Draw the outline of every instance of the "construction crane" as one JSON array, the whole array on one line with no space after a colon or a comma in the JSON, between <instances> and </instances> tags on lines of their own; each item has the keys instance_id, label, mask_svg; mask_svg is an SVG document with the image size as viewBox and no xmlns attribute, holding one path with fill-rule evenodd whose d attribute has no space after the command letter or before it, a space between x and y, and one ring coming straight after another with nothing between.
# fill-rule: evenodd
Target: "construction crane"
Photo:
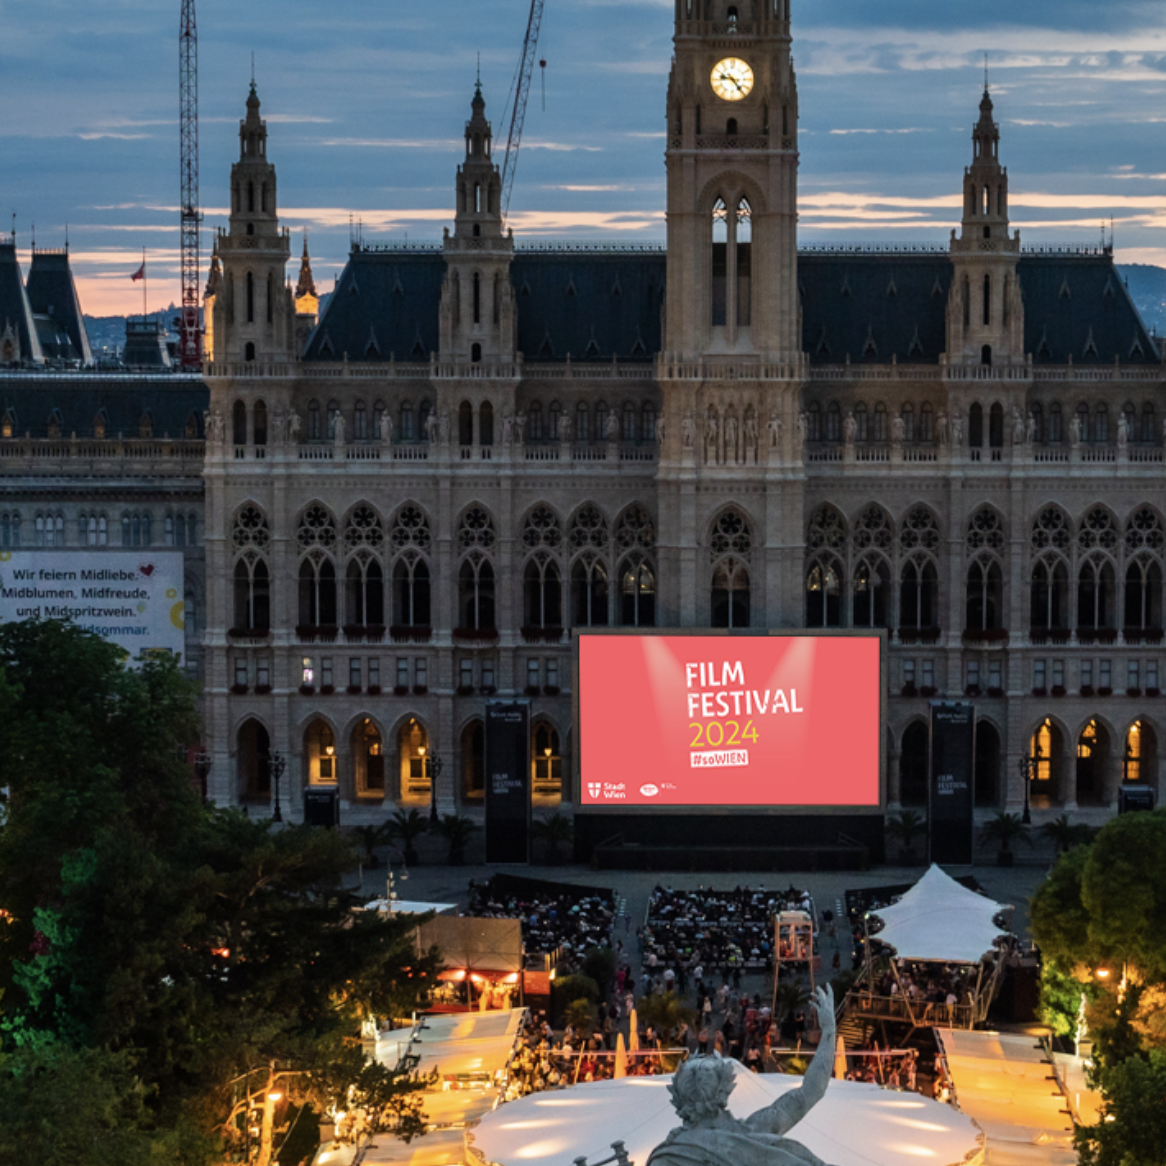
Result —
<instances>
[{"instance_id":1,"label":"construction crane","mask_svg":"<svg viewBox=\"0 0 1166 1166\"><path fill-rule=\"evenodd\" d=\"M501 209L504 217L507 213L516 169L538 40L545 0L531 0L530 12L514 89L513 105L510 111L509 129L502 168L502 192Z\"/></svg>"},{"instance_id":2,"label":"construction crane","mask_svg":"<svg viewBox=\"0 0 1166 1166\"><path fill-rule=\"evenodd\" d=\"M197 28L194 0L182 0L180 24L180 161L181 267L182 299L179 333L180 364L183 369L199 370L202 363L201 348L199 262L200 238L198 126Z\"/></svg>"}]
</instances>

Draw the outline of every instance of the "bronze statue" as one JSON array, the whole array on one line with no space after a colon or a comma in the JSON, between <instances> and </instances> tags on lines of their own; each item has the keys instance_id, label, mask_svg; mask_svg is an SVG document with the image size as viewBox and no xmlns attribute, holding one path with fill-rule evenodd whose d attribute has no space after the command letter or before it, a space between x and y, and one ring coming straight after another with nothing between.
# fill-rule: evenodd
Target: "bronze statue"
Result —
<instances>
[{"instance_id":1,"label":"bronze statue","mask_svg":"<svg viewBox=\"0 0 1166 1166\"><path fill-rule=\"evenodd\" d=\"M683 1122L650 1154L647 1166L826 1166L817 1156L785 1136L823 1096L832 1074L835 1045L834 993L829 986L817 989L815 999L821 1030L820 1042L800 1088L788 1092L771 1105L740 1120L727 1111L727 1100L735 1085L733 1062L715 1054L692 1057L679 1067L669 1087L674 1107Z\"/></svg>"}]
</instances>

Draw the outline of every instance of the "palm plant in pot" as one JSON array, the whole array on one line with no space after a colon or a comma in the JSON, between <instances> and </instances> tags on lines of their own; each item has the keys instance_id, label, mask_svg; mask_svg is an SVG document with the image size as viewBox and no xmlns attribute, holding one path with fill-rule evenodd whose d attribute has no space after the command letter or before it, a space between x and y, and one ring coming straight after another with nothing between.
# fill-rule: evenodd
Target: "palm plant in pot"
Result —
<instances>
[{"instance_id":1,"label":"palm plant in pot","mask_svg":"<svg viewBox=\"0 0 1166 1166\"><path fill-rule=\"evenodd\" d=\"M1062 813L1060 816L1044 824L1040 829L1041 835L1054 843L1058 855L1067 852L1075 846L1089 842L1092 834L1090 827L1081 823L1071 824L1068 813Z\"/></svg>"},{"instance_id":2,"label":"palm plant in pot","mask_svg":"<svg viewBox=\"0 0 1166 1166\"><path fill-rule=\"evenodd\" d=\"M532 825L531 833L534 838L544 842L548 864L557 865L561 860L560 844L565 844L569 847L573 840L573 824L570 818L557 811L535 821Z\"/></svg>"},{"instance_id":3,"label":"palm plant in pot","mask_svg":"<svg viewBox=\"0 0 1166 1166\"><path fill-rule=\"evenodd\" d=\"M419 857L415 848L415 841L429 830L428 819L416 809L398 809L386 824L387 835L393 841L401 845L405 861L409 865L418 865Z\"/></svg>"},{"instance_id":4,"label":"palm plant in pot","mask_svg":"<svg viewBox=\"0 0 1166 1166\"><path fill-rule=\"evenodd\" d=\"M986 843L994 841L998 843L997 864L1001 866L1013 866L1015 857L1011 844L1019 840L1025 841L1029 845L1033 844L1029 825L1023 822L1021 815L1016 813L999 812L983 825L981 833L981 842Z\"/></svg>"},{"instance_id":5,"label":"palm plant in pot","mask_svg":"<svg viewBox=\"0 0 1166 1166\"><path fill-rule=\"evenodd\" d=\"M922 815L909 808L890 818L886 824L886 834L900 844L898 857L901 865L916 865L920 860L912 845L916 837L926 834L926 822Z\"/></svg>"},{"instance_id":6,"label":"palm plant in pot","mask_svg":"<svg viewBox=\"0 0 1166 1166\"><path fill-rule=\"evenodd\" d=\"M465 850L474 833L479 829L476 823L468 817L456 814L443 815L438 825L438 830L445 838L448 844L448 864L453 865L463 865L465 861Z\"/></svg>"}]
</instances>

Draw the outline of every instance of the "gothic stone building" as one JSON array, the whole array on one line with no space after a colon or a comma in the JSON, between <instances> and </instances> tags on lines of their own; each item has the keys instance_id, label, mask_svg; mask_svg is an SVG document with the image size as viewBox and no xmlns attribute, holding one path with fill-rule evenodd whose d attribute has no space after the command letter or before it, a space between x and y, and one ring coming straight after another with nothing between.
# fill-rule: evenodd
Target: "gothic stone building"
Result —
<instances>
[{"instance_id":1,"label":"gothic stone building","mask_svg":"<svg viewBox=\"0 0 1166 1166\"><path fill-rule=\"evenodd\" d=\"M1122 781L1157 783L1163 743L1163 365L1107 250L1026 250L1009 224L1008 177L987 91L974 127L960 228L942 248L797 249L798 106L787 0L677 0L674 58L667 94L667 248L517 246L500 213L500 182L482 92L475 92L454 184L456 212L440 246L356 246L319 321L307 267L295 295L284 285L290 238L279 225L275 171L253 89L231 178L229 227L218 234L206 302L211 348L206 459L205 708L214 795L224 802L269 803L272 751L283 755L294 813L305 785L337 786L345 821L380 820L395 807L437 803L443 813L482 803L483 704L493 694L530 697L535 807L570 800L572 634L593 626L889 629L885 802L890 808L924 802L929 697L974 698L978 714L976 799L985 812L1022 804L1027 757L1035 807L1111 813Z\"/></svg>"}]
</instances>

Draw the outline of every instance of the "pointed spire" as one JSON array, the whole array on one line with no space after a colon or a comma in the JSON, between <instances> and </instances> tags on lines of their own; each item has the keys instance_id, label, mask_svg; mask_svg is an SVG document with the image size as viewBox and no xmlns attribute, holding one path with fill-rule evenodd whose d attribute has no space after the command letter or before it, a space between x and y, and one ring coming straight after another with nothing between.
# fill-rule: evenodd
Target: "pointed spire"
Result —
<instances>
[{"instance_id":1,"label":"pointed spire","mask_svg":"<svg viewBox=\"0 0 1166 1166\"><path fill-rule=\"evenodd\" d=\"M317 293L311 268L308 248L307 231L305 226L303 234L303 250L298 282L295 293L295 297L297 301L305 296L315 297Z\"/></svg>"}]
</instances>

